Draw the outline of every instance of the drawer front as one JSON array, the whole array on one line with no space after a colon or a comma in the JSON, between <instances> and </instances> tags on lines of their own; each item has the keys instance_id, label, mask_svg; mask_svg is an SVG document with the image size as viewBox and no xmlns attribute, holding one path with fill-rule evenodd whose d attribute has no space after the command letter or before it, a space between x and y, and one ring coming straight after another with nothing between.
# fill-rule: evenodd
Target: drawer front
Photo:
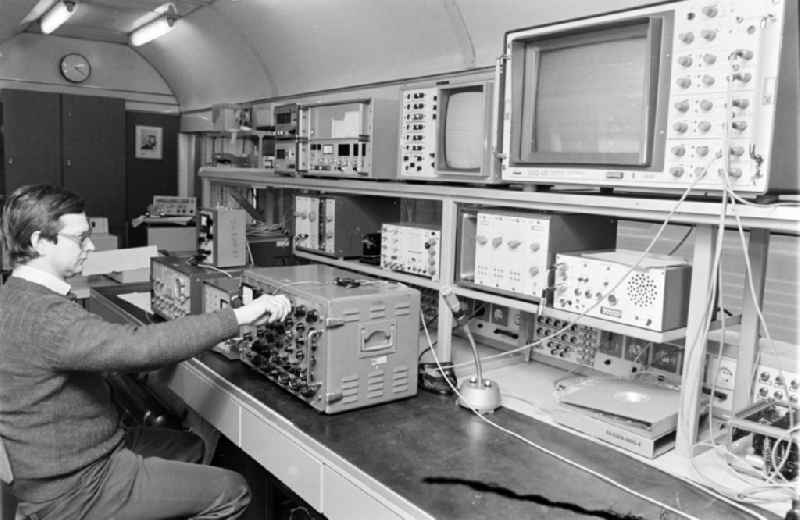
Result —
<instances>
[{"instance_id":1,"label":"drawer front","mask_svg":"<svg viewBox=\"0 0 800 520\"><path fill-rule=\"evenodd\" d=\"M321 510L321 472L322 464L289 438L262 419L243 407L241 413L241 448L317 510Z\"/></svg>"},{"instance_id":2,"label":"drawer front","mask_svg":"<svg viewBox=\"0 0 800 520\"><path fill-rule=\"evenodd\" d=\"M334 470L326 466L323 471L323 512L329 520L349 520L356 519L387 520L399 520L404 517L385 506L379 499L371 496Z\"/></svg>"},{"instance_id":3,"label":"drawer front","mask_svg":"<svg viewBox=\"0 0 800 520\"><path fill-rule=\"evenodd\" d=\"M239 442L239 419L240 407L237 402L224 391L202 378L183 364L177 366L177 367L168 384L169 388L184 400L186 404L237 445Z\"/></svg>"}]
</instances>

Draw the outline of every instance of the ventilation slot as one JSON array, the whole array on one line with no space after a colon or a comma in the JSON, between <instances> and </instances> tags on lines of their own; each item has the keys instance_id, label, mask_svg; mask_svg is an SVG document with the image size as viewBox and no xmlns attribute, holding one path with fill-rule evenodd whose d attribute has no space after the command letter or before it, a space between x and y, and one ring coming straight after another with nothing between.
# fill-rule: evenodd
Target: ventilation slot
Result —
<instances>
[{"instance_id":1,"label":"ventilation slot","mask_svg":"<svg viewBox=\"0 0 800 520\"><path fill-rule=\"evenodd\" d=\"M359 386L358 375L341 378L341 389L343 398L342 403L352 403L358 401Z\"/></svg>"},{"instance_id":2,"label":"ventilation slot","mask_svg":"<svg viewBox=\"0 0 800 520\"><path fill-rule=\"evenodd\" d=\"M384 397L384 370L369 373L367 380L367 399L378 399Z\"/></svg>"},{"instance_id":3,"label":"ventilation slot","mask_svg":"<svg viewBox=\"0 0 800 520\"><path fill-rule=\"evenodd\" d=\"M411 306L409 302L403 302L405 303L400 303L395 306L395 316L404 316L410 314L411 310Z\"/></svg>"},{"instance_id":4,"label":"ventilation slot","mask_svg":"<svg viewBox=\"0 0 800 520\"><path fill-rule=\"evenodd\" d=\"M342 311L342 317L343 321L348 322L355 322L360 321L360 311L357 309L346 309Z\"/></svg>"},{"instance_id":5,"label":"ventilation slot","mask_svg":"<svg viewBox=\"0 0 800 520\"><path fill-rule=\"evenodd\" d=\"M369 308L369 315L370 319L380 319L386 317L386 305L377 305Z\"/></svg>"},{"instance_id":6,"label":"ventilation slot","mask_svg":"<svg viewBox=\"0 0 800 520\"><path fill-rule=\"evenodd\" d=\"M392 385L392 393L403 393L408 391L409 387L409 373L408 368L404 367L398 367L394 369Z\"/></svg>"}]
</instances>

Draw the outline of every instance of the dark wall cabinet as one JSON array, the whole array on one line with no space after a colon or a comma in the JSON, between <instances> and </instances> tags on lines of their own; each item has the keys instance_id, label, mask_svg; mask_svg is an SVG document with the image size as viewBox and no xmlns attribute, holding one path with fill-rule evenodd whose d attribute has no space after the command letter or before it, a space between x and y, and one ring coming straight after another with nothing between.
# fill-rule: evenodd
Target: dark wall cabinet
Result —
<instances>
[{"instance_id":1,"label":"dark wall cabinet","mask_svg":"<svg viewBox=\"0 0 800 520\"><path fill-rule=\"evenodd\" d=\"M8 194L21 185L42 183L47 184L61 184L61 95L17 90L3 90L0 94L2 105L2 134L3 160L0 168L3 194Z\"/></svg>"},{"instance_id":2,"label":"dark wall cabinet","mask_svg":"<svg viewBox=\"0 0 800 520\"><path fill-rule=\"evenodd\" d=\"M86 201L88 216L104 216L108 218L110 230L124 241L126 225L125 128L125 107L122 99L14 90L3 90L0 94L2 105L2 132L3 166L0 172L0 188L5 195L24 184L43 183L60 185L81 195Z\"/></svg>"}]
</instances>

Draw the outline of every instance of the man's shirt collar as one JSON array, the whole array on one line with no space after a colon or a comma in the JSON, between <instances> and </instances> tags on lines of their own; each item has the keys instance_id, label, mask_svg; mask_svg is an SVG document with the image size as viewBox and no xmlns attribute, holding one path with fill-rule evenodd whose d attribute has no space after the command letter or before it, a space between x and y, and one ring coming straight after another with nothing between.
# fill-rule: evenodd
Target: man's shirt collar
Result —
<instances>
[{"instance_id":1,"label":"man's shirt collar","mask_svg":"<svg viewBox=\"0 0 800 520\"><path fill-rule=\"evenodd\" d=\"M63 280L47 272L25 265L21 265L14 268L12 275L43 286L61 295L67 295L71 289L71 286Z\"/></svg>"}]
</instances>

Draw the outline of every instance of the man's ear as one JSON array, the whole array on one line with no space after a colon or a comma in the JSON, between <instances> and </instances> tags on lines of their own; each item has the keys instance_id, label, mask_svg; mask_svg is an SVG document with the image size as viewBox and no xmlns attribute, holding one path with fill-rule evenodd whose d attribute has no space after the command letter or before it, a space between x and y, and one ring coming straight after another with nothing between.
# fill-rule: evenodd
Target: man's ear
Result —
<instances>
[{"instance_id":1,"label":"man's ear","mask_svg":"<svg viewBox=\"0 0 800 520\"><path fill-rule=\"evenodd\" d=\"M42 247L45 245L44 242L49 241L41 236L41 231L37 230L32 233L30 238L31 246L33 250L40 254L43 253Z\"/></svg>"}]
</instances>

